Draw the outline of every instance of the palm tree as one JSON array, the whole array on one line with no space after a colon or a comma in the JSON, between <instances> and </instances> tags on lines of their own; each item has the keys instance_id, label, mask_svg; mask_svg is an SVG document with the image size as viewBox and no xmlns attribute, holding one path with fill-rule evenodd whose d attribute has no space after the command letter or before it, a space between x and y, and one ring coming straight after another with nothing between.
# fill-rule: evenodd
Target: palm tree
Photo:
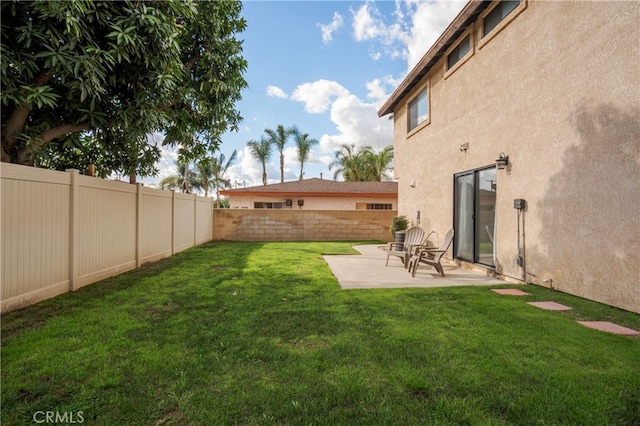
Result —
<instances>
[{"instance_id":1,"label":"palm tree","mask_svg":"<svg viewBox=\"0 0 640 426\"><path fill-rule=\"evenodd\" d=\"M222 205L219 194L219 188L227 188L231 186L230 180L225 178L224 176L232 163L236 160L237 156L237 152L235 149L227 162L225 164L225 156L221 153L218 158L213 157L212 160L213 172L213 176L212 183L215 189L216 197L216 205Z\"/></svg>"},{"instance_id":2,"label":"palm tree","mask_svg":"<svg viewBox=\"0 0 640 426\"><path fill-rule=\"evenodd\" d=\"M289 137L290 136L298 133L298 132L295 126L289 128L285 128L281 125L278 125L275 131L271 129L264 129L271 144L275 145L277 147L280 154L280 160L281 182L282 184L284 181L284 155L283 153L284 147Z\"/></svg>"},{"instance_id":3,"label":"palm tree","mask_svg":"<svg viewBox=\"0 0 640 426\"><path fill-rule=\"evenodd\" d=\"M212 161L210 158L205 158L196 163L194 173L195 171L195 177L193 182L203 189L205 197L208 197L208 193L213 180L214 172Z\"/></svg>"},{"instance_id":4,"label":"palm tree","mask_svg":"<svg viewBox=\"0 0 640 426\"><path fill-rule=\"evenodd\" d=\"M369 157L374 153L369 145L357 149L355 144L343 144L338 152L335 153L335 160L329 166L330 171L335 168L334 177L334 181L341 173L345 181L367 181L367 176L370 162Z\"/></svg>"},{"instance_id":5,"label":"palm tree","mask_svg":"<svg viewBox=\"0 0 640 426\"><path fill-rule=\"evenodd\" d=\"M391 173L393 169L394 150L392 144L384 148L379 153L372 152L369 159L371 168L369 172L368 180L378 181L389 180L393 179Z\"/></svg>"},{"instance_id":6,"label":"palm tree","mask_svg":"<svg viewBox=\"0 0 640 426\"><path fill-rule=\"evenodd\" d=\"M188 168L188 163L184 162L176 162L177 174L162 179L159 184L161 189L176 190L180 190L185 193L191 193L193 188L199 189L201 186L197 180L196 173Z\"/></svg>"},{"instance_id":7,"label":"palm tree","mask_svg":"<svg viewBox=\"0 0 640 426\"><path fill-rule=\"evenodd\" d=\"M255 158L262 164L263 173L262 175L263 185L267 185L266 161L271 157L271 141L261 136L260 141L250 140L247 144Z\"/></svg>"},{"instance_id":8,"label":"palm tree","mask_svg":"<svg viewBox=\"0 0 640 426\"><path fill-rule=\"evenodd\" d=\"M304 163L309 157L311 147L318 144L318 140L309 137L308 133L301 134L297 131L295 134L295 142L297 147L298 155L298 160L300 163L300 173L299 180L303 180L303 169Z\"/></svg>"}]
</instances>

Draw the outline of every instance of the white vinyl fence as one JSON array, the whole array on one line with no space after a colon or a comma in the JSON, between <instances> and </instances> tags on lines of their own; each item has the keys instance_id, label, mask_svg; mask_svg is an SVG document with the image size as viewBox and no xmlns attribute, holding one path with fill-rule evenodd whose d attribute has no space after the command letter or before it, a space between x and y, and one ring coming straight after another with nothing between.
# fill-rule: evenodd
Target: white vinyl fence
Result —
<instances>
[{"instance_id":1,"label":"white vinyl fence","mask_svg":"<svg viewBox=\"0 0 640 426\"><path fill-rule=\"evenodd\" d=\"M138 267L144 263L157 260L196 245L212 240L213 232L212 200L191 194L184 194L148 188L140 184L135 185L83 176L77 171L58 172L4 163L0 163L0 250L1 264L0 277L1 299L0 311L4 312L26 306L68 291L72 291L100 280Z\"/></svg>"}]
</instances>

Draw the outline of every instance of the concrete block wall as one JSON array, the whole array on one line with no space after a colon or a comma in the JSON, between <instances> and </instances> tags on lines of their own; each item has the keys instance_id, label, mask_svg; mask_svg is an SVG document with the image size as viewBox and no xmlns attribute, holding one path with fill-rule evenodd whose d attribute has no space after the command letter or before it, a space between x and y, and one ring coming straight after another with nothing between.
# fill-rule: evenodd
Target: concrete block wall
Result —
<instances>
[{"instance_id":1,"label":"concrete block wall","mask_svg":"<svg viewBox=\"0 0 640 426\"><path fill-rule=\"evenodd\" d=\"M393 216L397 215L397 211L387 210L358 211L354 210L303 210L289 209L285 210L263 209L214 209L213 218L213 240L250 241L320 241L343 240L369 240L392 241L393 237L390 232L390 228Z\"/></svg>"}]
</instances>

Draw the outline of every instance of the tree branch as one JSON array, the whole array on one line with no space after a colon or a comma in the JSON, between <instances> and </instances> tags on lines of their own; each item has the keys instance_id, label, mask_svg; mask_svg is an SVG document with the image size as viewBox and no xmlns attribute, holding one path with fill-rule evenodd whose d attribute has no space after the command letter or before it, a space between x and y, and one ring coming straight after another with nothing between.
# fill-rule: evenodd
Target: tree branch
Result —
<instances>
[{"instance_id":1,"label":"tree branch","mask_svg":"<svg viewBox=\"0 0 640 426\"><path fill-rule=\"evenodd\" d=\"M192 68L200 57L200 54L198 50L197 49L193 57L191 57L187 63L185 65L185 70L186 68L187 73L191 71Z\"/></svg>"},{"instance_id":2,"label":"tree branch","mask_svg":"<svg viewBox=\"0 0 640 426\"><path fill-rule=\"evenodd\" d=\"M200 57L200 52L199 52L196 47L196 51L194 55L189 59L185 65L185 69L187 74L189 73L197 61ZM179 99L175 98L174 99L166 104L159 107L158 110L163 111L165 111L171 108L178 100Z\"/></svg>"},{"instance_id":3,"label":"tree branch","mask_svg":"<svg viewBox=\"0 0 640 426\"><path fill-rule=\"evenodd\" d=\"M81 123L83 124L71 125L71 124L59 126L48 130L40 134L39 139L41 144L44 144L60 136L70 133L74 133L83 131L89 129L89 123Z\"/></svg>"},{"instance_id":4,"label":"tree branch","mask_svg":"<svg viewBox=\"0 0 640 426\"><path fill-rule=\"evenodd\" d=\"M13 110L6 124L2 130L2 162L9 162L11 158L11 152L17 143L15 133L23 129L27 119L32 109L31 104L23 103ZM51 76L47 70L38 74L32 83L31 86L35 88L42 86L50 80Z\"/></svg>"},{"instance_id":5,"label":"tree branch","mask_svg":"<svg viewBox=\"0 0 640 426\"><path fill-rule=\"evenodd\" d=\"M54 139L60 136L72 133L83 131L89 129L89 123L83 123L76 125L63 125L47 130L39 135L37 143L37 147L40 147ZM36 146L32 145L19 149L17 156L17 163L25 165L33 165L33 159L32 157L33 151Z\"/></svg>"}]
</instances>

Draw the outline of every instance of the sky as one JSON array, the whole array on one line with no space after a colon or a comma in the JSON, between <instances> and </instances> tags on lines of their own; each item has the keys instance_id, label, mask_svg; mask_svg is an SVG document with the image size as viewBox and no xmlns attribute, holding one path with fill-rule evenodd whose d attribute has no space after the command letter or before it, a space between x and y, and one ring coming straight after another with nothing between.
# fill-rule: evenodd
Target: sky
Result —
<instances>
[{"instance_id":1,"label":"sky","mask_svg":"<svg viewBox=\"0 0 640 426\"><path fill-rule=\"evenodd\" d=\"M260 139L266 128L275 129L280 124L286 127L294 126L318 141L304 165L304 178L334 179L334 172L328 168L342 144L370 145L376 152L393 143L393 122L387 117L378 118L377 111L461 10L466 1L443 0L349 1L270 1L252 0L243 2L242 16L247 20L247 28L236 37L243 41L243 56L248 62L245 78L248 84L236 106L243 118L239 131L222 134L220 152L228 159L237 150L237 158L225 175L232 183L232 187L262 185L262 165L250 153L246 142ZM294 141L291 137L285 147L285 181L298 180L300 167ZM157 165L161 172L157 177L138 180L152 186L156 185L162 178L176 173L174 152L163 150L163 157ZM275 147L267 166L268 183L280 183L280 166L279 153Z\"/></svg>"}]
</instances>

